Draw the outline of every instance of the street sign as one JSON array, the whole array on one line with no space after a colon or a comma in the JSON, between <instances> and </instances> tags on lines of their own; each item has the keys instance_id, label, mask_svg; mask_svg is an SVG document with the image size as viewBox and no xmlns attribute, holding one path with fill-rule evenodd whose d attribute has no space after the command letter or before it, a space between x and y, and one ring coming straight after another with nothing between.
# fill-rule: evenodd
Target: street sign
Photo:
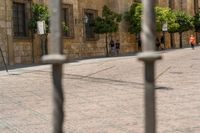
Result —
<instances>
[{"instance_id":1,"label":"street sign","mask_svg":"<svg viewBox=\"0 0 200 133\"><path fill-rule=\"evenodd\" d=\"M167 30L168 32L168 27L167 23L164 23L162 27L162 31L166 32Z\"/></svg>"},{"instance_id":2,"label":"street sign","mask_svg":"<svg viewBox=\"0 0 200 133\"><path fill-rule=\"evenodd\" d=\"M37 21L37 31L39 35L41 35L45 34L45 21Z\"/></svg>"}]
</instances>

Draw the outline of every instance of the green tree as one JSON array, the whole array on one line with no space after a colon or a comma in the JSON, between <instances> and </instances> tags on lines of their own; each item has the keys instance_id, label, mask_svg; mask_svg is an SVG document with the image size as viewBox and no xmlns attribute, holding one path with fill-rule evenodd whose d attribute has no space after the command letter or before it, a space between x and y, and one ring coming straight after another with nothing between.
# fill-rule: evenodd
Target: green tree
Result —
<instances>
[{"instance_id":1,"label":"green tree","mask_svg":"<svg viewBox=\"0 0 200 133\"><path fill-rule=\"evenodd\" d=\"M35 34L37 31L37 21L45 21L46 31L47 32L49 32L49 16L50 18L49 14L48 7L42 4L33 4L31 9L32 13L31 11L32 16L29 22L29 27Z\"/></svg>"},{"instance_id":2,"label":"green tree","mask_svg":"<svg viewBox=\"0 0 200 133\"><path fill-rule=\"evenodd\" d=\"M194 19L194 27L196 32L200 32L200 11L199 11L195 14Z\"/></svg>"},{"instance_id":3,"label":"green tree","mask_svg":"<svg viewBox=\"0 0 200 133\"><path fill-rule=\"evenodd\" d=\"M114 12L106 6L104 6L103 9L102 13L102 17L97 17L94 21L94 29L95 33L100 34L105 34L106 38L106 50L108 56L108 36L109 32L111 34L118 31L119 23L121 20L121 14L116 13Z\"/></svg>"},{"instance_id":4,"label":"green tree","mask_svg":"<svg viewBox=\"0 0 200 133\"><path fill-rule=\"evenodd\" d=\"M125 12L125 17L124 15L125 20L129 23L130 27L129 25L129 29L128 29L131 34L136 34L136 35L140 33L141 31L141 26L142 10L142 4L138 3L133 3L135 4L132 4L129 10L130 11Z\"/></svg>"},{"instance_id":5,"label":"green tree","mask_svg":"<svg viewBox=\"0 0 200 133\"><path fill-rule=\"evenodd\" d=\"M170 33L174 33L178 32L179 26L180 26L176 20L177 20L177 18L175 12L172 10L170 10L170 20L168 22L168 32Z\"/></svg>"},{"instance_id":6,"label":"green tree","mask_svg":"<svg viewBox=\"0 0 200 133\"><path fill-rule=\"evenodd\" d=\"M124 18L129 24L129 30L128 28L129 33L134 34L135 34L135 35L137 38L138 43L138 47L141 47L139 46L141 42L139 42L140 40L141 24L142 13L142 9L143 7L141 3L135 3L133 4L132 4L129 10L130 11L125 12Z\"/></svg>"},{"instance_id":7,"label":"green tree","mask_svg":"<svg viewBox=\"0 0 200 133\"><path fill-rule=\"evenodd\" d=\"M194 27L193 22L193 18L189 15L182 11L176 11L175 14L176 18L176 22L175 22L177 26L177 29L174 29L174 32L178 32L180 37L180 48L182 48L182 33L191 29Z\"/></svg>"},{"instance_id":8,"label":"green tree","mask_svg":"<svg viewBox=\"0 0 200 133\"><path fill-rule=\"evenodd\" d=\"M46 34L42 35L41 36L41 43L42 41L41 45L42 55L47 54L47 34L49 31L49 12L48 7L42 4L36 4L34 3L31 8L31 15L32 15L30 20L29 21L29 28L31 29L32 35L37 32L37 21L45 21L45 30ZM33 39L33 36L32 37Z\"/></svg>"},{"instance_id":9,"label":"green tree","mask_svg":"<svg viewBox=\"0 0 200 133\"><path fill-rule=\"evenodd\" d=\"M169 9L171 8L156 7L156 23L157 31L160 32L162 31L163 24L167 23L167 30L170 34L172 38L172 33L176 32L177 27L178 29L178 24L176 22L176 16L173 10ZM173 47L173 42L171 37L171 47ZM165 31L163 31L163 35L165 39Z\"/></svg>"},{"instance_id":10,"label":"green tree","mask_svg":"<svg viewBox=\"0 0 200 133\"><path fill-rule=\"evenodd\" d=\"M141 31L141 23L142 13L143 7L141 3L135 3L133 4L132 4L129 10L125 14L125 20L130 24L129 28L129 32L132 34L135 34L138 39ZM171 18L174 18L171 15L171 10L169 8L157 7L155 8L156 16L156 27L158 32L160 32L162 31L162 27L164 23L168 23L171 24L173 20L174 21L176 20ZM139 43L139 38L138 40L138 45Z\"/></svg>"},{"instance_id":11,"label":"green tree","mask_svg":"<svg viewBox=\"0 0 200 133\"><path fill-rule=\"evenodd\" d=\"M168 30L170 30L171 23L172 24L174 24L176 19L175 15L174 15L172 10L169 8L157 7L155 8L156 16L156 23L157 31L160 31L158 32L162 31L162 28L163 24L167 23L168 25Z\"/></svg>"},{"instance_id":12,"label":"green tree","mask_svg":"<svg viewBox=\"0 0 200 133\"><path fill-rule=\"evenodd\" d=\"M48 8L46 5L34 3L31 8L31 19L29 21L29 29L31 29L32 33L36 33L37 31L37 22L40 21L45 21L45 30L46 34L42 35L41 34L41 39L43 43L41 44L42 54L47 54L47 36L50 30L49 29L49 25L50 27L49 22L50 16ZM68 31L68 27L64 21L62 24L63 31L66 32Z\"/></svg>"}]
</instances>

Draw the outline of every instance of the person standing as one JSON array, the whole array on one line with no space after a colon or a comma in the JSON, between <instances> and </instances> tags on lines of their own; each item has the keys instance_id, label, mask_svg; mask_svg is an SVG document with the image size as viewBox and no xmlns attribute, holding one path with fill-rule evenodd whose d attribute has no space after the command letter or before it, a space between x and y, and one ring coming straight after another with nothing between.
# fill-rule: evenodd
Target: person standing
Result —
<instances>
[{"instance_id":1,"label":"person standing","mask_svg":"<svg viewBox=\"0 0 200 133\"><path fill-rule=\"evenodd\" d=\"M194 36L192 35L190 35L189 42L190 45L193 50L194 50L194 46L196 42L196 40Z\"/></svg>"},{"instance_id":2,"label":"person standing","mask_svg":"<svg viewBox=\"0 0 200 133\"><path fill-rule=\"evenodd\" d=\"M158 38L156 38L156 50L158 51L160 48L160 42Z\"/></svg>"},{"instance_id":3,"label":"person standing","mask_svg":"<svg viewBox=\"0 0 200 133\"><path fill-rule=\"evenodd\" d=\"M113 40L111 38L110 45L109 43L110 47L110 49L111 51L110 50L111 55L114 55L115 51L115 44Z\"/></svg>"},{"instance_id":4,"label":"person standing","mask_svg":"<svg viewBox=\"0 0 200 133\"><path fill-rule=\"evenodd\" d=\"M165 48L165 40L163 35L162 35L160 40L161 44L161 50L164 50Z\"/></svg>"},{"instance_id":5,"label":"person standing","mask_svg":"<svg viewBox=\"0 0 200 133\"><path fill-rule=\"evenodd\" d=\"M120 45L120 44L119 40L116 40L116 45L115 43L116 47L116 51L117 55L119 55Z\"/></svg>"}]
</instances>

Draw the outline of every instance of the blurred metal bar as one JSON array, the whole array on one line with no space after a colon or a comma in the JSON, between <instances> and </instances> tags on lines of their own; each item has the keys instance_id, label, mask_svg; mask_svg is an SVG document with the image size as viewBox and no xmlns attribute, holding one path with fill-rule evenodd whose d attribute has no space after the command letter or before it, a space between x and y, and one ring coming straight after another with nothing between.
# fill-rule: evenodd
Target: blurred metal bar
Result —
<instances>
[{"instance_id":1,"label":"blurred metal bar","mask_svg":"<svg viewBox=\"0 0 200 133\"><path fill-rule=\"evenodd\" d=\"M154 65L156 60L161 59L161 57L158 53L157 55L154 51L155 49L155 38L156 34L155 17L154 7L155 5L155 0L143 0L144 9L143 10L142 30L142 36L143 50L144 52L138 55L139 60L143 61L145 66L144 72L145 88L145 133L156 133L156 112L155 107L156 109L155 96L155 74Z\"/></svg>"},{"instance_id":2,"label":"blurred metal bar","mask_svg":"<svg viewBox=\"0 0 200 133\"><path fill-rule=\"evenodd\" d=\"M50 48L49 55L47 55L42 57L42 61L45 63L49 63L53 64L52 66L53 90L53 102L54 106L53 117L53 133L63 133L64 112L63 107L64 101L64 97L62 87L62 64L66 59L64 55L62 55L62 47L63 43L61 25L61 0L51 0L49 1L50 5L50 9L51 19L50 24L51 22L50 32L51 30L50 37L50 43L49 50Z\"/></svg>"},{"instance_id":3,"label":"blurred metal bar","mask_svg":"<svg viewBox=\"0 0 200 133\"><path fill-rule=\"evenodd\" d=\"M144 45L143 44L143 49L146 53L146 51L151 51L155 50L155 38L156 32L155 17L154 8L155 4L155 0L143 0L144 7L143 12L142 30L142 41Z\"/></svg>"},{"instance_id":4,"label":"blurred metal bar","mask_svg":"<svg viewBox=\"0 0 200 133\"><path fill-rule=\"evenodd\" d=\"M54 107L52 108L54 108L53 113L53 133L63 133L63 129L64 115L64 106L63 108L64 102L64 97L62 87L62 65L58 64L53 64L53 68L52 66L53 72L53 76L52 74L53 80L53 84L54 88L53 93L53 103Z\"/></svg>"}]
</instances>

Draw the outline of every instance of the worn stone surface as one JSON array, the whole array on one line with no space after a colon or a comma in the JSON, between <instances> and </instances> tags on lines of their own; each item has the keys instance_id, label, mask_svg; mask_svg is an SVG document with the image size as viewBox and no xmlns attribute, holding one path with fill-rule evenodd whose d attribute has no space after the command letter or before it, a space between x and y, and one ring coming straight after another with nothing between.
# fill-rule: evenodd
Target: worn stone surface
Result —
<instances>
[{"instance_id":1,"label":"worn stone surface","mask_svg":"<svg viewBox=\"0 0 200 133\"><path fill-rule=\"evenodd\" d=\"M65 133L140 133L144 132L144 105L143 72L143 63L138 61L135 56L104 58L85 60L79 61L72 63L65 64L63 68L63 85L65 100L65 120L64 129ZM163 60L156 63L156 77L157 126L157 133L199 133L200 129L200 89L199 91L200 81L199 77L200 73L200 46L194 50L190 48L178 50L166 51L162 52ZM8 75L4 71L0 71L0 81L0 132L5 133L48 133L52 132L52 82L49 64L44 66L37 66L10 70Z\"/></svg>"}]
</instances>

